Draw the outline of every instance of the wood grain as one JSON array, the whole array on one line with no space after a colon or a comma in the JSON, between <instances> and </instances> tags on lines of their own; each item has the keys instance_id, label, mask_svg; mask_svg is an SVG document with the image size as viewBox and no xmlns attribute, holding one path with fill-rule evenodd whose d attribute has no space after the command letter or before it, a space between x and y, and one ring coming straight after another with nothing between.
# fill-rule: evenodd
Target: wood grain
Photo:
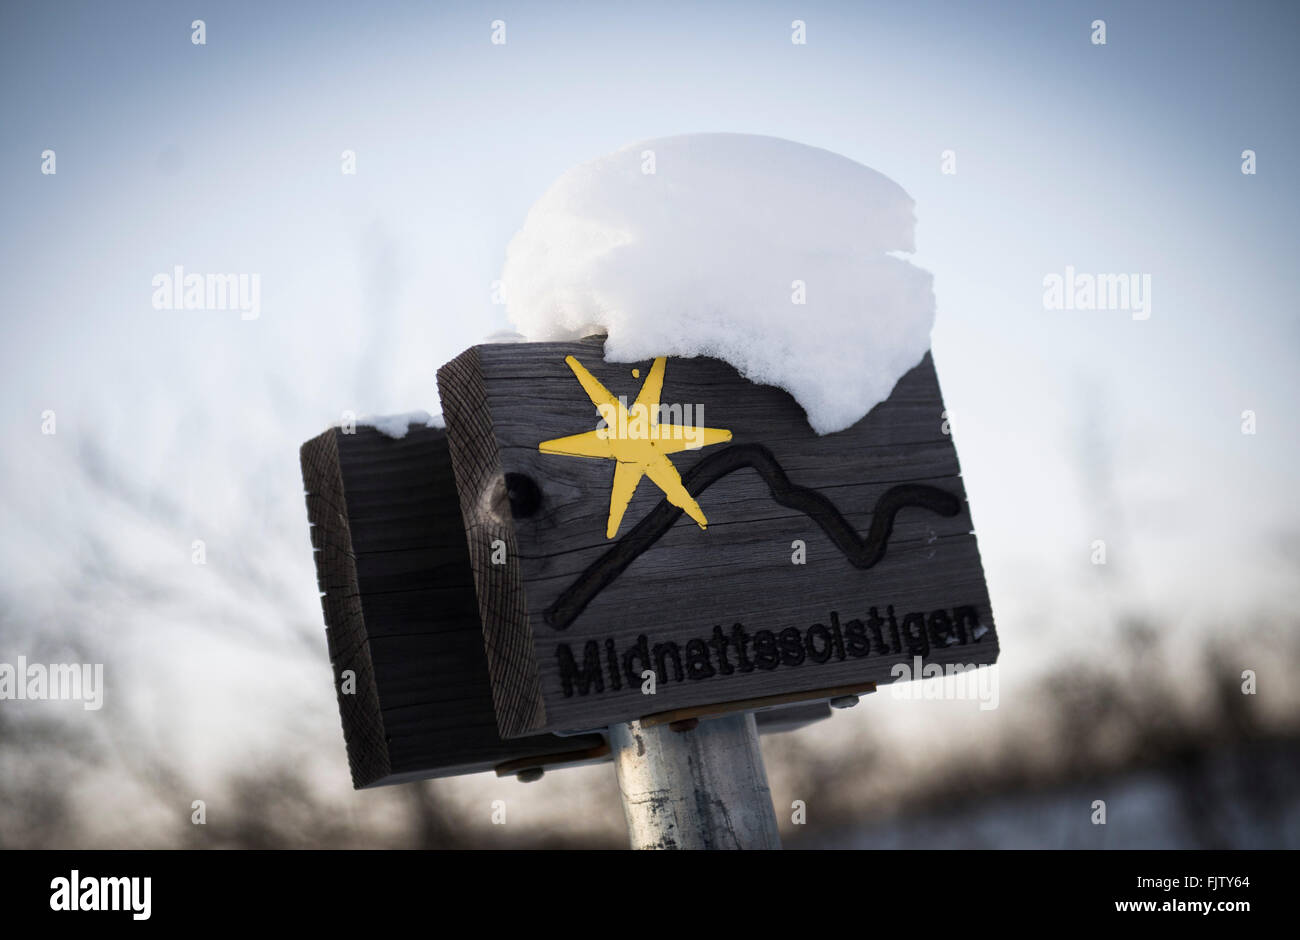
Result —
<instances>
[{"instance_id":1,"label":"wood grain","mask_svg":"<svg viewBox=\"0 0 1300 940\"><path fill-rule=\"evenodd\" d=\"M701 425L731 430L732 442L672 455L683 482L722 448L758 447L770 455L792 486L834 508L813 513L782 504L761 472L741 466L694 493L709 522L705 531L680 513L566 624L553 616L557 600L598 566L611 549L660 507L665 494L647 478L640 481L615 540L605 538L614 462L539 452L538 443L595 429L597 412L564 359L571 354L613 393L634 400L652 363L605 364L600 337L577 342L475 346L439 371L438 377L483 627L498 726L503 736L594 728L679 708L893 679L891 668L922 650L925 663L976 665L996 661L997 639L954 445L943 429L943 403L930 355L900 380L889 399L848 430L818 437L794 399L782 390L751 384L723 362L705 358L668 360L661 402L705 407ZM563 681L583 671L588 642L595 641L601 663L612 640L617 662L645 634L649 646L709 639L716 625L727 632L738 622L748 634L797 628L805 639L814 626L867 619L872 608L883 621L892 606L897 624L910 612L910 636L888 637L862 658L835 655L815 662L811 651L824 652L818 631L801 663L725 674L717 657L713 674L675 681L671 654L666 656L653 699L628 681L614 689L614 669L583 684ZM947 499L951 516L915 504L894 513L883 557L864 567L871 553L847 551L830 515L865 540L879 511L900 488L935 491ZM533 481L541 498L527 514L512 511L506 479ZM791 564L793 540L806 543L807 564ZM505 546L505 564L491 564L493 540Z\"/></svg>"},{"instance_id":2,"label":"wood grain","mask_svg":"<svg viewBox=\"0 0 1300 940\"><path fill-rule=\"evenodd\" d=\"M397 441L367 427L348 435L334 428L302 445L301 462L330 657L353 783L358 788L493 769L499 764L600 747L605 741L598 734L564 738L542 735L503 740L497 730L464 527L456 500L446 437L441 429L412 426L405 438ZM344 694L341 681L345 669L355 672L356 693Z\"/></svg>"}]
</instances>

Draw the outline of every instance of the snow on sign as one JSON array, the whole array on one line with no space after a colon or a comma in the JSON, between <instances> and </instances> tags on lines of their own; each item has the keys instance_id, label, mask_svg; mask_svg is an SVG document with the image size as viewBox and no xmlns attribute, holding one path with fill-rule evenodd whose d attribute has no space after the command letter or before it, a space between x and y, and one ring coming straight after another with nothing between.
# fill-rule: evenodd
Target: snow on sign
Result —
<instances>
[{"instance_id":1,"label":"snow on sign","mask_svg":"<svg viewBox=\"0 0 1300 940\"><path fill-rule=\"evenodd\" d=\"M897 664L984 665L996 661L998 646L980 559L932 360L928 351L863 418L837 433L815 434L804 408L783 389L751 383L726 362L702 356L607 364L603 336L572 342L484 345L471 348L438 371L438 381L478 601L498 729L503 737L592 729L683 708L892 682Z\"/></svg>"}]
</instances>

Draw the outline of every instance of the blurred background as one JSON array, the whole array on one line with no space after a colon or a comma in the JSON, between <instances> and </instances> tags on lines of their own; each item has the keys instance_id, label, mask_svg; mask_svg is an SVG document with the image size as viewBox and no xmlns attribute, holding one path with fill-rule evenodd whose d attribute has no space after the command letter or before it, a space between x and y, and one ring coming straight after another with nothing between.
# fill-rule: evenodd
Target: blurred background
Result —
<instances>
[{"instance_id":1,"label":"blurred background","mask_svg":"<svg viewBox=\"0 0 1300 940\"><path fill-rule=\"evenodd\" d=\"M298 445L352 413L439 412L435 368L510 323L492 294L508 242L533 202L567 168L646 137L716 130L776 135L839 152L896 179L917 202L917 264L933 272L938 305L933 343L1002 639L997 709L966 700L902 700L886 690L818 725L763 741L786 846L1298 847L1300 837L1300 501L1295 497L1298 313L1294 295L1299 8L1290 3L783 3L779 4L7 3L0 7L0 262L3 266L0 661L104 663L104 708L69 702L0 701L0 847L623 846L626 838L611 766L554 771L532 785L485 775L352 792L325 646L298 462ZM152 278L175 267L260 275L261 313L154 309ZM1045 310L1043 277L1066 270L1150 274L1150 319L1126 311ZM792 800L807 803L807 825L789 825ZM492 825L492 801L506 800L507 824ZM191 824L192 801L206 801L207 824ZM1092 824L1094 800L1107 802L1106 826ZM206 565L191 564L194 541L206 544ZM1243 150L1255 151L1257 173L1243 174Z\"/></svg>"}]
</instances>

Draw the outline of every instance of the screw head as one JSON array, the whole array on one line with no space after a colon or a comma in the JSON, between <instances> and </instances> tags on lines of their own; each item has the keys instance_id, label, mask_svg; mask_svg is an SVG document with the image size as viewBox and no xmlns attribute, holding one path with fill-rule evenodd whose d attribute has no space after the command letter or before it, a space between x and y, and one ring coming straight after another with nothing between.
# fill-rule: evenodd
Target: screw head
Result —
<instances>
[{"instance_id":1,"label":"screw head","mask_svg":"<svg viewBox=\"0 0 1300 940\"><path fill-rule=\"evenodd\" d=\"M855 695L847 695L845 696L839 696L831 699L829 703L833 708L840 709L850 708L856 706L859 702L859 696Z\"/></svg>"},{"instance_id":2,"label":"screw head","mask_svg":"<svg viewBox=\"0 0 1300 940\"><path fill-rule=\"evenodd\" d=\"M516 774L518 780L525 783L532 782L539 780L544 776L544 769L540 767L532 767L520 771Z\"/></svg>"}]
</instances>

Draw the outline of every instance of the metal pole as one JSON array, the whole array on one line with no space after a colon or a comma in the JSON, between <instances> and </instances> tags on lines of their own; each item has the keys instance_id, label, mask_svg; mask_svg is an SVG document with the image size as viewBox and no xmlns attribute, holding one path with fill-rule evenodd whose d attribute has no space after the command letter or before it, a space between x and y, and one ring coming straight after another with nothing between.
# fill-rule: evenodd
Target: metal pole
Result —
<instances>
[{"instance_id":1,"label":"metal pole","mask_svg":"<svg viewBox=\"0 0 1300 940\"><path fill-rule=\"evenodd\" d=\"M679 731L668 725L645 727L638 721L610 726L609 736L632 849L777 849L781 847L774 808L762 758L754 716L747 712L690 723L678 723Z\"/></svg>"}]
</instances>

